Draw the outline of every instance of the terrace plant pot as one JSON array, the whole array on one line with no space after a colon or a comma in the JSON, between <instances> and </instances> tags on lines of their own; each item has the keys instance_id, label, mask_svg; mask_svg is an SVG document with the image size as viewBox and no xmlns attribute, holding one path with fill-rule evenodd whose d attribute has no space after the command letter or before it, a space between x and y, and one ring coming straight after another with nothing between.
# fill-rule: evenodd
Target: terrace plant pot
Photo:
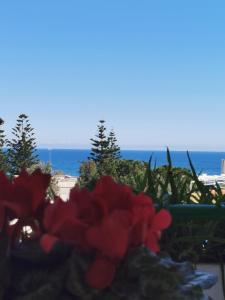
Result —
<instances>
[{"instance_id":1,"label":"terrace plant pot","mask_svg":"<svg viewBox=\"0 0 225 300\"><path fill-rule=\"evenodd\" d=\"M56 244L51 253L47 254L43 252L36 242L22 243L12 252L10 257L1 260L1 266L0 299L3 300L104 300L128 300L132 299L141 300L145 299L149 300L207 300L211 299L207 295L203 294L203 290L211 287L216 281L216 276L210 274L206 272L195 271L191 263L186 262L182 263L177 263L173 261L168 257L161 257L151 252L146 248L141 246L135 249L124 259L123 263L119 266L114 280L108 287L100 290L91 288L85 280L85 272L91 259L89 256L80 255L67 246L62 244ZM2 243L1 246L7 245Z\"/></svg>"}]
</instances>

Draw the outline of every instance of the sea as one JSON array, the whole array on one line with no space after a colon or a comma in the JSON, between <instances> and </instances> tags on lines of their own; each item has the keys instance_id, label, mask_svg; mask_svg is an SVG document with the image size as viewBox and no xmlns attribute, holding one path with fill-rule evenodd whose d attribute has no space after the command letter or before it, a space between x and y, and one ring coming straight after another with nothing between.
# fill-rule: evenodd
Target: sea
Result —
<instances>
[{"instance_id":1,"label":"sea","mask_svg":"<svg viewBox=\"0 0 225 300\"><path fill-rule=\"evenodd\" d=\"M86 149L38 149L37 152L40 160L44 162L50 162L52 166L53 171L59 171L67 175L75 176L79 176L79 170L80 164L86 160L90 154L90 150ZM189 153L193 164L198 174L219 175L221 174L221 165L222 159L225 159L225 152L209 152L191 151ZM148 162L150 157L152 156L153 165L161 166L167 164L166 151L159 151L122 150L121 153L122 158L132 160L138 160ZM184 167L189 168L189 164L186 151L171 151L172 164L176 167Z\"/></svg>"}]
</instances>

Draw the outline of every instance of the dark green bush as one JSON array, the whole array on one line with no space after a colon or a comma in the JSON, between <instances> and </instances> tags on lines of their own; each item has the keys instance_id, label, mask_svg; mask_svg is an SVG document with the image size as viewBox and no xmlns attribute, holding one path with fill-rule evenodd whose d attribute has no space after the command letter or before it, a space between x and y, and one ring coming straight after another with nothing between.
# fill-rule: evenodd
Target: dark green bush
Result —
<instances>
[{"instance_id":1,"label":"dark green bush","mask_svg":"<svg viewBox=\"0 0 225 300\"><path fill-rule=\"evenodd\" d=\"M83 186L88 185L93 182L98 178L105 175L110 176L117 182L118 182L130 185L131 187L135 189L137 178L144 176L147 164L147 163L139 161L132 160L118 159L104 159L101 164L96 164L93 160L89 160L81 164L80 168L80 172L79 183Z\"/></svg>"}]
</instances>

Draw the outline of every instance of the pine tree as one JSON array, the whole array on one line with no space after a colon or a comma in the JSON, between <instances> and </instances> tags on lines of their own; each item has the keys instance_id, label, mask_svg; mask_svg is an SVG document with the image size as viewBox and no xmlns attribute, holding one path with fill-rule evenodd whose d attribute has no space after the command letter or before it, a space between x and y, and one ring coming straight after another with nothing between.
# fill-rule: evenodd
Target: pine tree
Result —
<instances>
[{"instance_id":1,"label":"pine tree","mask_svg":"<svg viewBox=\"0 0 225 300\"><path fill-rule=\"evenodd\" d=\"M4 123L4 120L0 118L0 166L0 171L2 171L6 173L8 168L7 167L7 160L6 153L4 149L5 143L5 136L4 131L1 127Z\"/></svg>"},{"instance_id":2,"label":"pine tree","mask_svg":"<svg viewBox=\"0 0 225 300\"><path fill-rule=\"evenodd\" d=\"M113 130L111 130L108 137L109 145L109 150L108 148L109 156L110 154L111 158L116 159L120 159L121 157L120 152L120 148L117 144L117 140L115 134Z\"/></svg>"},{"instance_id":3,"label":"pine tree","mask_svg":"<svg viewBox=\"0 0 225 300\"><path fill-rule=\"evenodd\" d=\"M100 120L99 123L101 123L97 126L98 128L98 132L96 136L95 135L96 139L91 138L92 144L91 152L90 155L89 159L93 160L94 161L98 164L98 163L101 164L104 160L105 159L109 157L109 140L106 135L106 127L104 126L105 122L104 120Z\"/></svg>"},{"instance_id":4,"label":"pine tree","mask_svg":"<svg viewBox=\"0 0 225 300\"><path fill-rule=\"evenodd\" d=\"M102 164L106 159L109 160L119 159L120 157L120 148L117 144L117 140L115 134L113 130L110 131L109 135L107 135L105 124L105 120L100 120L99 123L101 123L97 126L98 128L98 132L96 136L96 139L91 138L92 144L92 146L90 155L89 159L93 160L97 164Z\"/></svg>"},{"instance_id":5,"label":"pine tree","mask_svg":"<svg viewBox=\"0 0 225 300\"><path fill-rule=\"evenodd\" d=\"M12 130L12 135L14 136L11 141L7 140L8 152L8 159L10 167L10 173L13 175L18 174L22 169L26 169L30 167L34 164L38 164L38 158L35 153L36 149L36 144L34 136L34 131L29 122L28 115L22 114L18 117L16 125Z\"/></svg>"}]
</instances>

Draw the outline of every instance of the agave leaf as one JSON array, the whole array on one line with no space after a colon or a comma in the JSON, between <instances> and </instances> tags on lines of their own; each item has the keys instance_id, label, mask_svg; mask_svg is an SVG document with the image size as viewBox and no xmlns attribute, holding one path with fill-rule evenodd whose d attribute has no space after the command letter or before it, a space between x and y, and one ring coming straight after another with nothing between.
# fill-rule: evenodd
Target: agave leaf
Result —
<instances>
[{"instance_id":1,"label":"agave leaf","mask_svg":"<svg viewBox=\"0 0 225 300\"><path fill-rule=\"evenodd\" d=\"M212 196L210 192L208 187L207 187L199 180L196 172L192 162L188 151L187 150L187 155L189 163L191 169L194 182L195 183L197 187L199 192L201 193L200 198L200 203L205 204L210 203L212 200Z\"/></svg>"},{"instance_id":2,"label":"agave leaf","mask_svg":"<svg viewBox=\"0 0 225 300\"><path fill-rule=\"evenodd\" d=\"M148 166L147 164L146 174L147 178L146 187L144 191L144 192L148 193L155 201L157 198L157 192L155 186L155 181L154 170L153 172L151 167L152 157L153 157L151 154L149 161Z\"/></svg>"}]
</instances>

